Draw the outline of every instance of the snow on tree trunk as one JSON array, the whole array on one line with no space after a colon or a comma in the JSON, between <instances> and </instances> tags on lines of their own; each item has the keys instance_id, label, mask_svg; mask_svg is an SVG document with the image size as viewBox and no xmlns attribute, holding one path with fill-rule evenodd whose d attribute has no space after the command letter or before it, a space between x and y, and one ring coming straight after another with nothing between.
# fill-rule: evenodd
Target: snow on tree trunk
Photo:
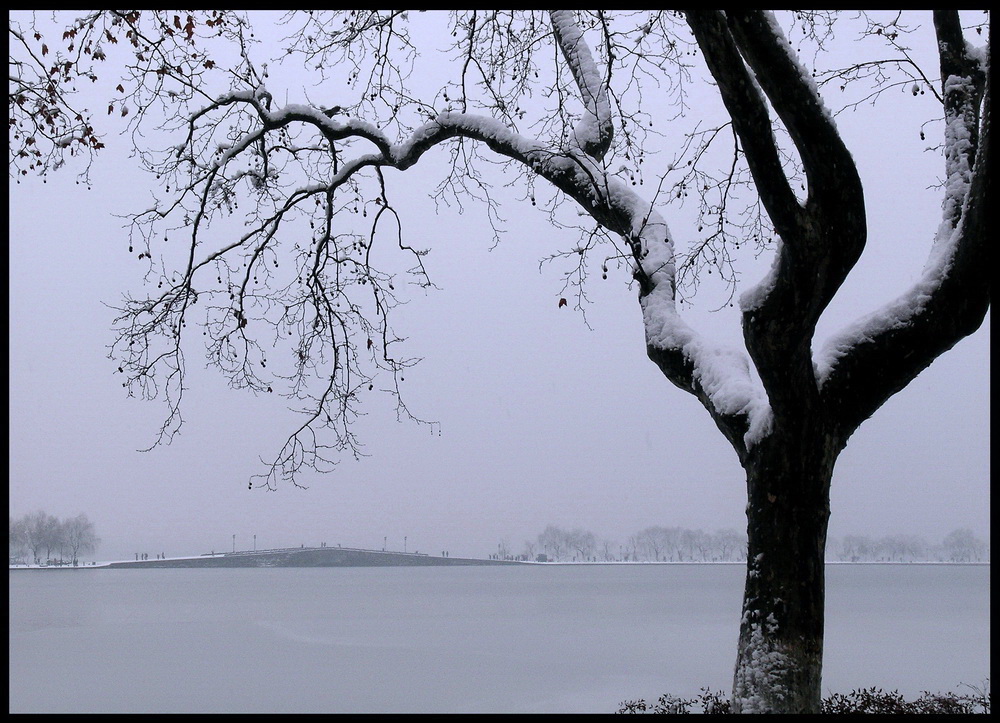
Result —
<instances>
[{"instance_id":1,"label":"snow on tree trunk","mask_svg":"<svg viewBox=\"0 0 1000 723\"><path fill-rule=\"evenodd\" d=\"M755 447L745 462L748 488L748 565L732 700L734 712L752 713L775 712L820 712L825 588L824 563L829 513L829 487L839 446L822 433L801 434L798 428L795 435L771 435Z\"/></svg>"}]
</instances>

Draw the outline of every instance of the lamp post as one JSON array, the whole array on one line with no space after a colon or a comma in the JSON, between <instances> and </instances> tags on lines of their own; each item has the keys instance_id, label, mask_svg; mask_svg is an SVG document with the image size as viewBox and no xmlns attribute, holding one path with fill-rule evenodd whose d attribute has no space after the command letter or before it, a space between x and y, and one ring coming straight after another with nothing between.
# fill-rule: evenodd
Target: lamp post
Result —
<instances>
[{"instance_id":1,"label":"lamp post","mask_svg":"<svg viewBox=\"0 0 1000 723\"><path fill-rule=\"evenodd\" d=\"M235 554L235 539L236 535L235 534L231 537L233 537L233 551Z\"/></svg>"},{"instance_id":2,"label":"lamp post","mask_svg":"<svg viewBox=\"0 0 1000 723\"><path fill-rule=\"evenodd\" d=\"M255 553L256 551L256 534L254 534L253 537L253 549Z\"/></svg>"},{"instance_id":3,"label":"lamp post","mask_svg":"<svg viewBox=\"0 0 1000 723\"><path fill-rule=\"evenodd\" d=\"M407 550L407 538L408 537L404 536L404 554Z\"/></svg>"}]
</instances>

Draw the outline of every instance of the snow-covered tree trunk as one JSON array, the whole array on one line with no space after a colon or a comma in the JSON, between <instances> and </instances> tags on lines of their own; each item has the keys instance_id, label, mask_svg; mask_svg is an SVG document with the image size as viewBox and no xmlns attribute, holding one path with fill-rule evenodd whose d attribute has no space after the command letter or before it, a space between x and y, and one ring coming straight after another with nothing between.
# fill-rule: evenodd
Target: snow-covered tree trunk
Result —
<instances>
[{"instance_id":1,"label":"snow-covered tree trunk","mask_svg":"<svg viewBox=\"0 0 1000 723\"><path fill-rule=\"evenodd\" d=\"M732 699L735 712L817 712L820 706L825 594L824 560L829 514L829 489L838 448L827 435L813 429L794 429L772 434L755 447L745 463L748 489L748 564Z\"/></svg>"}]
</instances>

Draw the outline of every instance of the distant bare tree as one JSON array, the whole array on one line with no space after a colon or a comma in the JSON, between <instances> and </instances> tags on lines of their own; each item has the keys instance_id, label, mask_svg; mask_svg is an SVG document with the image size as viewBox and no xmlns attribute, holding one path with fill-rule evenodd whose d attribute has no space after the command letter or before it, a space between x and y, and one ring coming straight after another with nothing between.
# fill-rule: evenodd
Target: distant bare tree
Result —
<instances>
[{"instance_id":1,"label":"distant bare tree","mask_svg":"<svg viewBox=\"0 0 1000 723\"><path fill-rule=\"evenodd\" d=\"M575 559L582 561L589 560L593 554L596 546L596 539L594 534L581 528L576 528L569 532L567 541L568 545L575 551Z\"/></svg>"},{"instance_id":2,"label":"distant bare tree","mask_svg":"<svg viewBox=\"0 0 1000 723\"><path fill-rule=\"evenodd\" d=\"M569 545L567 532L553 525L549 525L538 537L538 544L552 560L561 560Z\"/></svg>"},{"instance_id":3,"label":"distant bare tree","mask_svg":"<svg viewBox=\"0 0 1000 723\"><path fill-rule=\"evenodd\" d=\"M615 559L614 547L615 543L609 539L605 538L600 541L600 549L601 559L604 561L611 561Z\"/></svg>"},{"instance_id":4,"label":"distant bare tree","mask_svg":"<svg viewBox=\"0 0 1000 723\"><path fill-rule=\"evenodd\" d=\"M503 538L498 544L498 559L505 560L510 558L511 554L511 548L509 538Z\"/></svg>"},{"instance_id":5,"label":"distant bare tree","mask_svg":"<svg viewBox=\"0 0 1000 723\"><path fill-rule=\"evenodd\" d=\"M647 558L658 562L661 558L661 554L666 548L669 543L669 533L665 528L657 526L654 526L643 529L635 536L639 546Z\"/></svg>"},{"instance_id":6,"label":"distant bare tree","mask_svg":"<svg viewBox=\"0 0 1000 723\"><path fill-rule=\"evenodd\" d=\"M67 546L72 553L72 561L75 566L78 562L79 553L95 552L101 540L96 534L94 524L82 513L66 521L65 526L65 537Z\"/></svg>"},{"instance_id":7,"label":"distant bare tree","mask_svg":"<svg viewBox=\"0 0 1000 723\"><path fill-rule=\"evenodd\" d=\"M38 511L28 514L24 519L24 529L26 545L31 551L34 564L39 564L41 560L41 551L54 546L53 532L58 521L43 511Z\"/></svg>"},{"instance_id":8,"label":"distant bare tree","mask_svg":"<svg viewBox=\"0 0 1000 723\"><path fill-rule=\"evenodd\" d=\"M59 551L65 543L63 524L59 518L51 515L45 515L45 519L42 533L44 538L43 545L46 551L46 560L52 559L52 554L53 550Z\"/></svg>"},{"instance_id":9,"label":"distant bare tree","mask_svg":"<svg viewBox=\"0 0 1000 723\"><path fill-rule=\"evenodd\" d=\"M712 552L714 545L714 541L712 535L700 529L691 531L691 545L696 554L696 559L703 561L710 561L712 557Z\"/></svg>"},{"instance_id":10,"label":"distant bare tree","mask_svg":"<svg viewBox=\"0 0 1000 723\"><path fill-rule=\"evenodd\" d=\"M30 549L28 543L29 537L25 518L16 518L10 517L9 534L9 555L11 562L23 562Z\"/></svg>"},{"instance_id":11,"label":"distant bare tree","mask_svg":"<svg viewBox=\"0 0 1000 723\"><path fill-rule=\"evenodd\" d=\"M716 532L714 537L715 543L720 555L720 559L729 561L742 560L746 560L746 547L747 543L745 535L734 529L721 529Z\"/></svg>"},{"instance_id":12,"label":"distant bare tree","mask_svg":"<svg viewBox=\"0 0 1000 723\"><path fill-rule=\"evenodd\" d=\"M535 560L537 555L536 550L536 542L529 540L525 540L523 547L525 558L528 560Z\"/></svg>"},{"instance_id":13,"label":"distant bare tree","mask_svg":"<svg viewBox=\"0 0 1000 723\"><path fill-rule=\"evenodd\" d=\"M632 535L628 537L625 546L625 553L628 560L633 561L638 560L638 555L641 548L640 540L637 535Z\"/></svg>"},{"instance_id":14,"label":"distant bare tree","mask_svg":"<svg viewBox=\"0 0 1000 723\"><path fill-rule=\"evenodd\" d=\"M986 549L986 545L970 528L961 528L953 531L944 538L943 545L949 560L959 562L980 561Z\"/></svg>"}]
</instances>

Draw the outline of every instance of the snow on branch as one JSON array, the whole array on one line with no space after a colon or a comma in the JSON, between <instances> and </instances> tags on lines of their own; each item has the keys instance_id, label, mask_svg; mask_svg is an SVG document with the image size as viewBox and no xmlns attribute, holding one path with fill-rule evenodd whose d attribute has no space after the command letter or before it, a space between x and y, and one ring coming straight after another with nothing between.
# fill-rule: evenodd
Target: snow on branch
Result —
<instances>
[{"instance_id":1,"label":"snow on branch","mask_svg":"<svg viewBox=\"0 0 1000 723\"><path fill-rule=\"evenodd\" d=\"M981 54L966 46L956 22L952 32L937 19L942 70L942 96L945 102L944 157L946 175L942 205L942 218L920 279L902 295L833 335L815 355L814 364L817 381L824 392L832 388L836 397L854 400L860 387L870 389L852 420L857 425L941 354L979 325L990 302L990 280L982 261L988 239L989 114L990 96L987 65L981 66ZM962 66L966 71L961 75L946 72Z\"/></svg>"},{"instance_id":2,"label":"snow on branch","mask_svg":"<svg viewBox=\"0 0 1000 723\"><path fill-rule=\"evenodd\" d=\"M581 94L585 110L583 117L573 130L573 140L590 156L599 160L606 154L612 144L613 130L610 102L604 80L583 37L582 31L575 20L573 10L551 11L553 29L557 40Z\"/></svg>"},{"instance_id":3,"label":"snow on branch","mask_svg":"<svg viewBox=\"0 0 1000 723\"><path fill-rule=\"evenodd\" d=\"M676 310L675 253L666 224L651 204L587 155L574 153L572 149L556 151L535 139L517 133L500 120L470 113L443 112L417 129L403 142L393 143L375 129L355 120L335 121L314 110L298 107L269 110L258 108L267 123L283 123L292 119L315 124L329 138L342 139L355 134L374 143L382 152L363 157L374 166L386 165L402 170L412 167L426 151L456 136L480 141L501 155L521 163L574 198L593 218L628 241L636 261L636 275L641 277L644 290L642 302L648 347L677 352L689 361L691 373L677 378L681 386L703 399L713 415L743 417L748 430L745 442L749 445L769 428L769 409L762 387L752 379L746 353L720 349L710 344L686 324ZM340 174L346 173L353 163L345 161Z\"/></svg>"}]
</instances>

